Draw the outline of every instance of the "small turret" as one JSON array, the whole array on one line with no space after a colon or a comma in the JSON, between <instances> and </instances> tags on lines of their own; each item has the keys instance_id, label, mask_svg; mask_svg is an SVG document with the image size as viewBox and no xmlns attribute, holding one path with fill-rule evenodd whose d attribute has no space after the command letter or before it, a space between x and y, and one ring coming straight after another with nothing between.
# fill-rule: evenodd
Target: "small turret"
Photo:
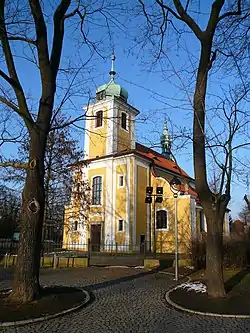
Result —
<instances>
[{"instance_id":1,"label":"small turret","mask_svg":"<svg viewBox=\"0 0 250 333\"><path fill-rule=\"evenodd\" d=\"M162 155L163 155L167 158L171 160L171 138L168 132L166 120L164 122L163 134L161 135L161 139Z\"/></svg>"}]
</instances>

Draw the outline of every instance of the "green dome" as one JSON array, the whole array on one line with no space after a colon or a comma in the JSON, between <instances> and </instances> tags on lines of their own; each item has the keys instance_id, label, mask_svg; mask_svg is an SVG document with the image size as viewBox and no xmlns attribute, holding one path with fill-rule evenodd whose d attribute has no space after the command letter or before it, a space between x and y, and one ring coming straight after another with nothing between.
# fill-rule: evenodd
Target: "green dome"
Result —
<instances>
[{"instance_id":1,"label":"green dome","mask_svg":"<svg viewBox=\"0 0 250 333\"><path fill-rule=\"evenodd\" d=\"M109 73L110 75L110 79L109 83L102 85L96 89L96 99L99 100L104 98L107 96L115 96L120 98L126 101L127 103L128 96L128 92L122 87L119 84L115 83L114 78L116 73L114 69L114 66L115 56L113 53L111 57L112 63L111 69Z\"/></svg>"},{"instance_id":2,"label":"green dome","mask_svg":"<svg viewBox=\"0 0 250 333\"><path fill-rule=\"evenodd\" d=\"M98 95L104 92L105 96L115 96L124 99L126 102L128 98L128 92L122 87L118 84L113 81L115 80L111 80L109 83L102 85L96 89L96 95Z\"/></svg>"}]
</instances>

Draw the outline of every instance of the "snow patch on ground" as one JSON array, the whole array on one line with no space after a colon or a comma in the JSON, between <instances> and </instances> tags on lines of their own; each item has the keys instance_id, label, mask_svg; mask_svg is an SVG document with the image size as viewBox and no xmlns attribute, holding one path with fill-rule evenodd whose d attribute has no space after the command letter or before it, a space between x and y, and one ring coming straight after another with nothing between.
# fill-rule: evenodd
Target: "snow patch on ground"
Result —
<instances>
[{"instance_id":1,"label":"snow patch on ground","mask_svg":"<svg viewBox=\"0 0 250 333\"><path fill-rule=\"evenodd\" d=\"M206 293L207 289L206 285L200 282L186 282L188 283L184 283L176 287L174 290L181 289L186 289L188 291L193 291L199 293Z\"/></svg>"}]
</instances>

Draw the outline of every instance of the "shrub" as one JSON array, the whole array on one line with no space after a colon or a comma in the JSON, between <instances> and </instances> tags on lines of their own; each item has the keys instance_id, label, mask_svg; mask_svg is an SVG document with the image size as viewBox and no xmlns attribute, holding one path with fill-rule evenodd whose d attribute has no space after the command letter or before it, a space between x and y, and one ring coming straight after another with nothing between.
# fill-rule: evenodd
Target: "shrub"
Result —
<instances>
[{"instance_id":1,"label":"shrub","mask_svg":"<svg viewBox=\"0 0 250 333\"><path fill-rule=\"evenodd\" d=\"M206 243L204 238L203 237L199 239L192 239L191 243L191 247L190 249L192 266L196 269L200 269L205 268L206 264Z\"/></svg>"},{"instance_id":2,"label":"shrub","mask_svg":"<svg viewBox=\"0 0 250 333\"><path fill-rule=\"evenodd\" d=\"M223 250L222 248L223 256L223 266L226 268L245 268L250 262L250 239L238 240L227 238L223 240ZM190 252L192 264L195 269L201 269L206 267L206 239L204 236L198 239L192 239L190 247Z\"/></svg>"}]
</instances>

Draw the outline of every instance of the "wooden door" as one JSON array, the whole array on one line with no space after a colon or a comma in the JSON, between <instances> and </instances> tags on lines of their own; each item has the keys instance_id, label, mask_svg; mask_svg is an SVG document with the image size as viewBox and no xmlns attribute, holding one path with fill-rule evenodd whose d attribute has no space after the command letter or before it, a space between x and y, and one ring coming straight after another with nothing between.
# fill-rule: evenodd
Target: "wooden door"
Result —
<instances>
[{"instance_id":1,"label":"wooden door","mask_svg":"<svg viewBox=\"0 0 250 333\"><path fill-rule=\"evenodd\" d=\"M94 251L100 251L101 239L101 224L91 224L91 250Z\"/></svg>"}]
</instances>

